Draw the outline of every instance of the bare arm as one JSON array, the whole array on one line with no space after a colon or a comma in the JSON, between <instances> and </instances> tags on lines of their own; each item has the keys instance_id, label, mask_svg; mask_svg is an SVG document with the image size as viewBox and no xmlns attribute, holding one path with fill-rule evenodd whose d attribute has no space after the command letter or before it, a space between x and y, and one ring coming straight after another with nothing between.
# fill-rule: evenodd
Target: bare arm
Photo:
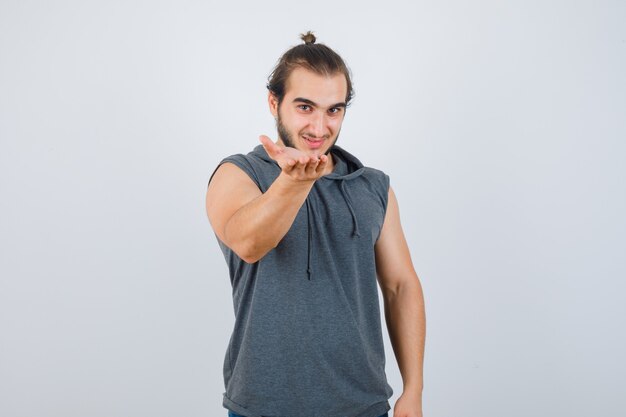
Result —
<instances>
[{"instance_id":1,"label":"bare arm","mask_svg":"<svg viewBox=\"0 0 626 417\"><path fill-rule=\"evenodd\" d=\"M215 173L208 187L206 198L207 215L217 236L246 262L253 263L259 260L279 243L290 228L300 208L304 202L314 183L323 173L328 157L324 155L318 159L310 157L295 149L280 147L268 139L261 139L268 154L280 164L282 171L266 192L262 193L250 178L236 165L229 163L223 164Z\"/></svg>"},{"instance_id":2,"label":"bare arm","mask_svg":"<svg viewBox=\"0 0 626 417\"><path fill-rule=\"evenodd\" d=\"M226 223L224 230L224 241L228 246L229 242L235 251L240 250L242 259L249 263L256 262L272 249L276 247L290 228L300 208L304 202L313 185L313 181L309 182L295 183L281 173L265 193L261 194L235 212Z\"/></svg>"},{"instance_id":3,"label":"bare arm","mask_svg":"<svg viewBox=\"0 0 626 417\"><path fill-rule=\"evenodd\" d=\"M394 414L403 415L411 409L411 415L421 416L421 407L423 384L423 369L426 323L423 293L420 281L413 267L408 247L401 227L398 204L394 193L390 186L388 207L380 237L375 246L377 275L383 296L386 322L393 348L403 380L404 389L402 401L398 400Z\"/></svg>"}]
</instances>

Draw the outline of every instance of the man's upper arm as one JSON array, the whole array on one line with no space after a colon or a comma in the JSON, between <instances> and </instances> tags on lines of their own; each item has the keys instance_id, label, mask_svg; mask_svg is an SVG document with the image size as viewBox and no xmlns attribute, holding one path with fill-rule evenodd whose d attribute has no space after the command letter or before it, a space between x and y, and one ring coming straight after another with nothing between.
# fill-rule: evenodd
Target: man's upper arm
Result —
<instances>
[{"instance_id":1,"label":"man's upper arm","mask_svg":"<svg viewBox=\"0 0 626 417\"><path fill-rule=\"evenodd\" d=\"M233 163L227 161L217 168L209 183L206 195L206 211L211 225L218 238L233 250L232 242L228 242L225 233L225 227L230 218L242 207L263 193L254 182L243 170Z\"/></svg>"},{"instance_id":2,"label":"man's upper arm","mask_svg":"<svg viewBox=\"0 0 626 417\"><path fill-rule=\"evenodd\" d=\"M381 232L375 246L376 267L379 284L384 296L395 294L400 286L404 283L418 279L411 260L409 249L401 226L398 203L395 194L390 186L386 213Z\"/></svg>"}]
</instances>

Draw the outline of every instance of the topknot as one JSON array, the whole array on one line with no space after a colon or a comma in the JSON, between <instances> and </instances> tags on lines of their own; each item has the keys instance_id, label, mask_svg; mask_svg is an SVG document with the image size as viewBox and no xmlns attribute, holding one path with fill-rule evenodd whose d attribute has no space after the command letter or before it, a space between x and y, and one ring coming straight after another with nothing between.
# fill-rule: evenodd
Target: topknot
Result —
<instances>
[{"instance_id":1,"label":"topknot","mask_svg":"<svg viewBox=\"0 0 626 417\"><path fill-rule=\"evenodd\" d=\"M334 51L323 43L316 43L316 38L312 31L308 31L305 33L301 33L300 38L304 43L296 45L287 50L280 58L269 76L266 86L269 91L277 100L279 107L285 97L287 86L287 81L292 71L298 68L303 68L321 76L332 76L339 73L344 75L347 83L347 91L345 99L346 108L350 103L354 94L352 85L350 72L342 58Z\"/></svg>"},{"instance_id":2,"label":"topknot","mask_svg":"<svg viewBox=\"0 0 626 417\"><path fill-rule=\"evenodd\" d=\"M305 43L306 44L314 44L316 40L316 38L313 33L312 31L309 31L304 34L301 34L300 37Z\"/></svg>"}]
</instances>

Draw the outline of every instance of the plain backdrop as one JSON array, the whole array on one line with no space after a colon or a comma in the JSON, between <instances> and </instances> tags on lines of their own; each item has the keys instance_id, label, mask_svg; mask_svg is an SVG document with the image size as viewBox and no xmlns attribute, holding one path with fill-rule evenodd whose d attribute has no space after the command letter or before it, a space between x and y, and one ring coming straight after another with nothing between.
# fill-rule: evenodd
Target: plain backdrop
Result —
<instances>
[{"instance_id":1,"label":"plain backdrop","mask_svg":"<svg viewBox=\"0 0 626 417\"><path fill-rule=\"evenodd\" d=\"M352 71L356 96L347 114L338 143L367 164L388 173L399 201L402 224L425 295L427 319L424 400L424 417L622 416L626 407L626 282L626 168L626 4L622 1L388 1L369 4L353 0L304 2L120 1L0 0L0 415L4 417L224 417L222 363L235 316L227 267L205 213L205 193L209 176L223 156L251 151L261 133L276 139L274 121L267 108L265 83L278 57L308 29L343 56ZM394 391L391 406L402 392L402 382L385 327L386 371Z\"/></svg>"}]
</instances>

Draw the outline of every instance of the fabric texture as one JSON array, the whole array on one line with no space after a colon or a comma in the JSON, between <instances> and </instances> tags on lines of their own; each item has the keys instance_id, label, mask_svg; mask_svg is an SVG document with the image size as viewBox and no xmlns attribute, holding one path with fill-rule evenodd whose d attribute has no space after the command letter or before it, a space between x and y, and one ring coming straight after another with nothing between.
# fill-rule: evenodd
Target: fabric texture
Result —
<instances>
[{"instance_id":1,"label":"fabric texture","mask_svg":"<svg viewBox=\"0 0 626 417\"><path fill-rule=\"evenodd\" d=\"M227 416L230 417L245 417L247 416L243 416L233 413L232 411L228 411ZM378 417L389 417L388 413L386 411L386 413Z\"/></svg>"},{"instance_id":2,"label":"fabric texture","mask_svg":"<svg viewBox=\"0 0 626 417\"><path fill-rule=\"evenodd\" d=\"M391 409L388 400L393 393L385 375L385 361L375 264L374 245L379 237L387 207L389 178L384 172L364 165L354 156L335 144L329 153L335 163L334 170L316 181L289 230L278 245L257 262L250 264L244 261L215 235L228 265L232 290L235 324L225 354L223 368L224 385L223 406L235 413L249 417L377 417ZM280 166L268 156L262 145L257 145L250 153L227 156L217 166L229 161L242 169L264 194L281 172Z\"/></svg>"}]
</instances>

